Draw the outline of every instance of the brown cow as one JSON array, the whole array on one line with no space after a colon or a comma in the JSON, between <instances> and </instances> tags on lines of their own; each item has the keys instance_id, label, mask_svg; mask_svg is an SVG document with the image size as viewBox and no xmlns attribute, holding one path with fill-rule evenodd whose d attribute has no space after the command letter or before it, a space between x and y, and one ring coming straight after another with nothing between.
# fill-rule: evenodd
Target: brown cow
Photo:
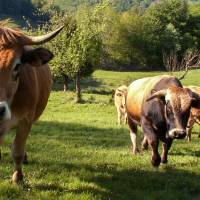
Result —
<instances>
[{"instance_id":1,"label":"brown cow","mask_svg":"<svg viewBox=\"0 0 200 200\"><path fill-rule=\"evenodd\" d=\"M51 75L49 67L47 63L53 58L53 54L48 50L44 48L33 48L29 45L37 45L45 43L53 38L61 31L62 27L53 32L43 36L31 37L24 34L19 30L13 29L6 27L7 23L1 21L0 26L0 141L2 142L5 135L12 127L16 127L16 134L12 148L12 155L15 165L15 170L11 180L16 183L23 180L22 163L24 157L26 140L32 125L40 116L46 106L50 92L52 83Z\"/></svg>"},{"instance_id":2,"label":"brown cow","mask_svg":"<svg viewBox=\"0 0 200 200\"><path fill-rule=\"evenodd\" d=\"M190 113L190 108L198 106L200 102L200 96L188 89L184 89L181 84L179 80L175 77L166 75L161 75L163 76L158 76L145 78L134 81L128 88L127 100L126 103L128 118L128 122L130 129L130 134L133 146L133 153L137 153L136 137L137 129L137 125L141 125L144 135L152 149L152 159L151 159L153 166L159 166L160 162L167 163L167 155L173 140L174 139L180 139L185 138L186 134L186 128L188 120ZM163 149L162 160L160 157L158 150L159 140L163 141Z\"/></svg>"},{"instance_id":3,"label":"brown cow","mask_svg":"<svg viewBox=\"0 0 200 200\"><path fill-rule=\"evenodd\" d=\"M194 123L198 123L200 126L200 107L198 108L192 108L190 114L189 121L188 119L187 132L187 137L188 141L191 141L191 135L192 129L194 125ZM196 86L188 86L183 88L187 88L196 93L200 95L200 87Z\"/></svg>"},{"instance_id":4,"label":"brown cow","mask_svg":"<svg viewBox=\"0 0 200 200\"><path fill-rule=\"evenodd\" d=\"M119 86L115 91L114 100L116 109L117 109L118 118L118 122L119 126L123 121L124 123L124 125L127 121L127 116L125 103L126 99L127 91L127 86L123 85L121 86Z\"/></svg>"}]
</instances>

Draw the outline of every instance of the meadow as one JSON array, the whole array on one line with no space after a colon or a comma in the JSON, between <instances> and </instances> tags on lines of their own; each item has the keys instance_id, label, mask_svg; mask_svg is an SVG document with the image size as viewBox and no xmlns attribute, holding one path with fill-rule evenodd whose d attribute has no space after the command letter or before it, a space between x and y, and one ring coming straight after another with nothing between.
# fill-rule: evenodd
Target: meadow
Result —
<instances>
[{"instance_id":1,"label":"meadow","mask_svg":"<svg viewBox=\"0 0 200 200\"><path fill-rule=\"evenodd\" d=\"M121 84L127 84L136 79L148 76L153 76L165 72L118 72L96 71L91 78L86 79L82 81L83 91L83 104L74 104L74 92L69 92L65 93L61 91L61 85L55 84L46 109L40 120L33 127L27 143L27 148L29 159L29 164L23 166L25 175L25 180L23 184L19 185L15 185L11 184L10 180L13 170L13 163L10 153L10 146L14 136L13 132L7 135L5 143L2 148L2 158L0 166L0 200L11 199L30 200L43 199L54 200L56 199L71 200L156 200L163 199L172 200L200 199L200 143L197 132L199 131L198 125L194 128L191 143L184 140L174 141L174 142L169 154L168 164L160 166L158 169L153 168L150 163L151 151L143 152L139 155L133 156L131 153L131 144L127 125L121 126L117 126L117 114L112 99L112 90ZM200 85L200 70L192 70L182 82L186 85ZM140 142L142 139L141 131L138 135Z\"/></svg>"}]
</instances>

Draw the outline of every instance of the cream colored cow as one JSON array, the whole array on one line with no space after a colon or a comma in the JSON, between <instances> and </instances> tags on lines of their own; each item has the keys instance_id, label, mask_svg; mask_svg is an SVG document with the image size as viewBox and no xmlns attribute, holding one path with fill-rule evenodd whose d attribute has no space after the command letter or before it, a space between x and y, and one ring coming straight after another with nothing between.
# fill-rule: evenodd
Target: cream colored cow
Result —
<instances>
[{"instance_id":1,"label":"cream colored cow","mask_svg":"<svg viewBox=\"0 0 200 200\"><path fill-rule=\"evenodd\" d=\"M127 86L123 85L119 87L115 90L114 100L118 115L118 124L121 125L122 123L126 124L127 120L126 105L125 106L126 102L127 88Z\"/></svg>"}]
</instances>

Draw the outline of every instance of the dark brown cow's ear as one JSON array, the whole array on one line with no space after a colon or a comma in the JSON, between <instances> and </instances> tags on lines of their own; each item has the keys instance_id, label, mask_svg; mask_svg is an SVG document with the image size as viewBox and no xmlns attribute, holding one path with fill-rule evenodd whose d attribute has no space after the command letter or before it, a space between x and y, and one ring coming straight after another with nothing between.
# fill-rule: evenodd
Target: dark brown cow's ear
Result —
<instances>
[{"instance_id":1,"label":"dark brown cow's ear","mask_svg":"<svg viewBox=\"0 0 200 200\"><path fill-rule=\"evenodd\" d=\"M25 64L26 63L30 64L31 65L37 67L39 67L49 62L53 57L53 56L52 52L45 48L35 48L37 49L33 49L25 51L22 56L21 61L21 62Z\"/></svg>"}]
</instances>

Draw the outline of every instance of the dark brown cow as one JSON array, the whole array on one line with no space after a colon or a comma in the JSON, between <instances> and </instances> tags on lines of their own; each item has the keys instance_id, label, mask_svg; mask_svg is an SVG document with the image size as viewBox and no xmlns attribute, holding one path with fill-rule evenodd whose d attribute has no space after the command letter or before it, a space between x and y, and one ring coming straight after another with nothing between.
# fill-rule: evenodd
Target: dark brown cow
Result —
<instances>
[{"instance_id":1,"label":"dark brown cow","mask_svg":"<svg viewBox=\"0 0 200 200\"><path fill-rule=\"evenodd\" d=\"M43 36L34 37L30 37L22 33L21 31L5 27L6 23L2 22L0 24L0 141L2 142L5 135L12 127L16 127L16 136L12 148L12 155L15 165L15 171L12 177L12 182L18 182L23 180L22 161L24 156L26 140L32 125L42 113L47 103L51 88L52 82L50 70L47 63L53 58L53 54L48 50L44 48L38 48L34 49L29 45L36 45L45 43L53 38L61 31L62 27L53 32Z\"/></svg>"},{"instance_id":2,"label":"dark brown cow","mask_svg":"<svg viewBox=\"0 0 200 200\"><path fill-rule=\"evenodd\" d=\"M152 162L153 166L159 166L160 162L167 163L167 155L173 140L174 139L178 139L185 138L186 134L186 128L188 120L190 113L190 108L195 107L199 104L200 98L197 94L188 89L184 89L182 85L178 79L172 76L164 75L158 76L145 78L134 81L128 88L127 100L126 104L127 106L128 122L130 129L130 134L133 146L133 153L137 153L136 137L137 125L140 125L146 139L151 146L152 150ZM163 141L163 147L162 160L160 157L158 150L159 140Z\"/></svg>"}]
</instances>

